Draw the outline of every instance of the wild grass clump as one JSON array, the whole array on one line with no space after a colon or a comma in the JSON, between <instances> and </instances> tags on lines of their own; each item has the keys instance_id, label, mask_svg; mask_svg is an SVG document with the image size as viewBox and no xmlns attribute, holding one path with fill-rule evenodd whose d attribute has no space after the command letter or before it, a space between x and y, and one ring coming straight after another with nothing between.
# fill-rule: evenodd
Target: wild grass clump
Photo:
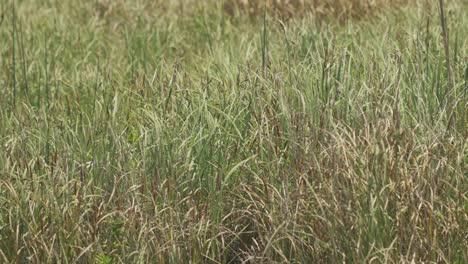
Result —
<instances>
[{"instance_id":1,"label":"wild grass clump","mask_svg":"<svg viewBox=\"0 0 468 264\"><path fill-rule=\"evenodd\" d=\"M5 1L0 10L0 131L0 263L349 263L468 263L467 113L468 64L467 11L459 1L446 2L444 17L441 21L437 5L406 5L396 12L387 10L369 19L322 22L317 16L303 15L282 23L265 11L258 22L242 12L229 19L220 5L187 5L177 2L159 6L154 1Z\"/></svg>"}]
</instances>

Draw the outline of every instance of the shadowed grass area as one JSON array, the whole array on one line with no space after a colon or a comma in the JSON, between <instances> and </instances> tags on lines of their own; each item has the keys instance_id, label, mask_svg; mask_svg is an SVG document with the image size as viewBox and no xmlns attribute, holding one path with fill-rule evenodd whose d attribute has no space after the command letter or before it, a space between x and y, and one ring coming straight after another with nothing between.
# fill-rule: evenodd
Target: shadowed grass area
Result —
<instances>
[{"instance_id":1,"label":"shadowed grass area","mask_svg":"<svg viewBox=\"0 0 468 264\"><path fill-rule=\"evenodd\" d=\"M229 17L221 4L213 5L143 1L2 1L0 13L0 125L0 262L9 263L190 263L368 263L430 262L443 263L466 263L468 230L467 132L468 42L468 10L462 1L452 1L445 6L450 62L448 70L438 6L417 4L382 11L365 20L320 19L312 12L281 22L269 12L254 20L244 12Z\"/></svg>"}]
</instances>

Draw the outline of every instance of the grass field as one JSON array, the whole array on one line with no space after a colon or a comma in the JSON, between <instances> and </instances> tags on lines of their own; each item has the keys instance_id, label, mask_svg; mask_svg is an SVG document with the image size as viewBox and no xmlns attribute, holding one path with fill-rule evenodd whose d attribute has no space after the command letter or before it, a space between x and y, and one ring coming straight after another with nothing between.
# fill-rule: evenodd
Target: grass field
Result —
<instances>
[{"instance_id":1,"label":"grass field","mask_svg":"<svg viewBox=\"0 0 468 264\"><path fill-rule=\"evenodd\" d=\"M0 263L407 263L468 263L468 143L467 139L468 39L468 3L463 0L445 1L443 21L438 1L414 1L404 5L378 6L372 9L351 9L338 13L330 6L321 9L315 5L305 11L276 12L277 7L255 10L239 5L226 6L217 1L112 1L0 0Z\"/></svg>"}]
</instances>

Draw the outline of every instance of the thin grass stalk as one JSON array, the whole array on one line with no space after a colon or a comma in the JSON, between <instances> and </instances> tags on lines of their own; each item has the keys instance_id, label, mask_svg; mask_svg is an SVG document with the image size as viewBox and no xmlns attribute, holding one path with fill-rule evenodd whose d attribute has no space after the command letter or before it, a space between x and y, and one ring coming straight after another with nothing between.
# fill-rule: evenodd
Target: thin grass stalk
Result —
<instances>
[{"instance_id":1,"label":"thin grass stalk","mask_svg":"<svg viewBox=\"0 0 468 264\"><path fill-rule=\"evenodd\" d=\"M49 137L50 131L49 120L50 100L49 96L50 92L49 82L48 61L48 49L47 38L45 38L44 43L44 59L45 75L46 101L45 117L46 133L46 139L45 137L46 148L45 161L46 165L49 165L49 158L50 152Z\"/></svg>"},{"instance_id":2,"label":"thin grass stalk","mask_svg":"<svg viewBox=\"0 0 468 264\"><path fill-rule=\"evenodd\" d=\"M450 60L449 36L446 19L444 9L444 0L439 0L440 21L441 23L443 42L444 47L446 64L448 81L448 86L445 90L445 94L444 98L447 98L447 104L446 109L448 117L447 129L450 130L454 124L453 119L455 118L453 110L453 96L454 88L453 75Z\"/></svg>"},{"instance_id":3,"label":"thin grass stalk","mask_svg":"<svg viewBox=\"0 0 468 264\"><path fill-rule=\"evenodd\" d=\"M263 27L262 46L262 67L264 75L267 67L268 42L267 41L267 23L266 19L267 15L267 7L266 0L264 1L263 16Z\"/></svg>"},{"instance_id":4,"label":"thin grass stalk","mask_svg":"<svg viewBox=\"0 0 468 264\"><path fill-rule=\"evenodd\" d=\"M12 1L11 7L12 15L12 67L11 71L12 81L12 91L11 108L13 109L15 108L16 100L16 47L15 43L16 37L16 30L17 32L16 25L16 18L15 1Z\"/></svg>"},{"instance_id":5,"label":"thin grass stalk","mask_svg":"<svg viewBox=\"0 0 468 264\"><path fill-rule=\"evenodd\" d=\"M28 100L29 102L29 93L28 80L26 70L26 63L24 47L24 33L22 24L20 21L20 32L21 36L19 40L20 40L19 45L20 45L22 70L23 78L23 91L24 95Z\"/></svg>"}]
</instances>

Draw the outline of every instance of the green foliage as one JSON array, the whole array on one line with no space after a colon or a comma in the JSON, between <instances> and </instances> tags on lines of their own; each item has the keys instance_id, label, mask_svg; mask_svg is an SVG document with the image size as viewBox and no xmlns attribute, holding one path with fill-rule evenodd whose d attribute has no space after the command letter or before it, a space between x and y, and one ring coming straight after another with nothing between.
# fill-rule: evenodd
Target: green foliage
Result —
<instances>
[{"instance_id":1,"label":"green foliage","mask_svg":"<svg viewBox=\"0 0 468 264\"><path fill-rule=\"evenodd\" d=\"M96 259L96 263L99 264L109 264L113 263L112 258L109 257L104 254L101 253L97 255Z\"/></svg>"},{"instance_id":2,"label":"green foliage","mask_svg":"<svg viewBox=\"0 0 468 264\"><path fill-rule=\"evenodd\" d=\"M241 263L438 262L468 263L468 199L466 122L468 59L468 11L460 1L452 1L446 6L452 81L450 85L437 6L410 4L397 10L386 10L364 19L344 21L317 17L313 13L281 22L266 12L264 20L253 19L245 14L226 16L221 5L169 1L165 4L157 1L2 1L0 16L0 96L0 263L33 261L39 263Z\"/></svg>"}]
</instances>

